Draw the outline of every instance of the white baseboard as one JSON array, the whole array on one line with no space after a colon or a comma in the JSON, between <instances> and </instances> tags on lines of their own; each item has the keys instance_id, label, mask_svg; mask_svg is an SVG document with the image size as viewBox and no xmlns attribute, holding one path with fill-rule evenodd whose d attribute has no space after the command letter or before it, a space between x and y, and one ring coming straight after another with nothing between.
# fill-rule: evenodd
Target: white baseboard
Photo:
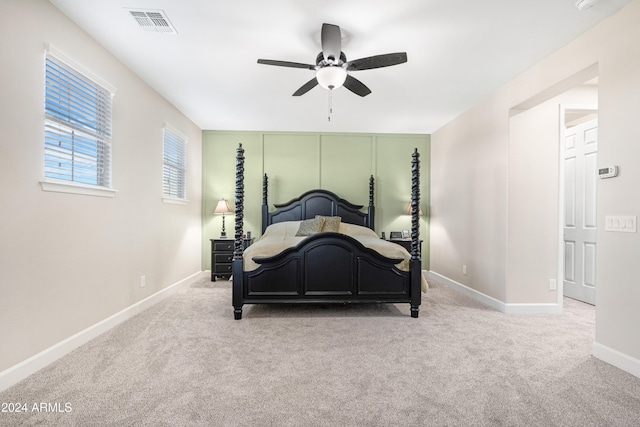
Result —
<instances>
[{"instance_id":1,"label":"white baseboard","mask_svg":"<svg viewBox=\"0 0 640 427\"><path fill-rule=\"evenodd\" d=\"M432 271L427 271L427 280L431 278L437 281L455 289L472 298L501 312L505 312L505 303L494 298L486 295L474 289L468 287L460 283Z\"/></svg>"},{"instance_id":2,"label":"white baseboard","mask_svg":"<svg viewBox=\"0 0 640 427\"><path fill-rule=\"evenodd\" d=\"M191 283L196 279L206 276L205 272L199 271L157 292L109 317L75 334L27 359L5 370L0 373L0 392L24 379L100 335L139 313L163 300L176 292L180 286Z\"/></svg>"},{"instance_id":3,"label":"white baseboard","mask_svg":"<svg viewBox=\"0 0 640 427\"><path fill-rule=\"evenodd\" d=\"M604 345L594 342L592 348L592 353L594 357L614 366L639 378L640 378L640 360L627 355Z\"/></svg>"},{"instance_id":4,"label":"white baseboard","mask_svg":"<svg viewBox=\"0 0 640 427\"><path fill-rule=\"evenodd\" d=\"M427 279L432 278L463 293L468 296L503 313L512 314L562 314L562 307L555 303L506 303L496 299L451 279L447 277L431 271L427 271Z\"/></svg>"}]
</instances>

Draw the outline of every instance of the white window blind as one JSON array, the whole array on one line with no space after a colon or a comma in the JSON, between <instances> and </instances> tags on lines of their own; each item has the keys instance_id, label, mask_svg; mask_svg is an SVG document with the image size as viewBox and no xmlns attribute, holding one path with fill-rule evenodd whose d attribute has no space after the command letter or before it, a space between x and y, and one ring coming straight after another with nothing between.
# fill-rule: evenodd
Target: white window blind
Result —
<instances>
[{"instance_id":1,"label":"white window blind","mask_svg":"<svg viewBox=\"0 0 640 427\"><path fill-rule=\"evenodd\" d=\"M164 147L163 188L163 193L164 197L181 199L186 199L186 138L168 127L164 128Z\"/></svg>"},{"instance_id":2,"label":"white window blind","mask_svg":"<svg viewBox=\"0 0 640 427\"><path fill-rule=\"evenodd\" d=\"M60 180L111 188L111 106L112 96L111 91L98 84L57 57L47 52L46 59L45 106L45 177Z\"/></svg>"}]
</instances>

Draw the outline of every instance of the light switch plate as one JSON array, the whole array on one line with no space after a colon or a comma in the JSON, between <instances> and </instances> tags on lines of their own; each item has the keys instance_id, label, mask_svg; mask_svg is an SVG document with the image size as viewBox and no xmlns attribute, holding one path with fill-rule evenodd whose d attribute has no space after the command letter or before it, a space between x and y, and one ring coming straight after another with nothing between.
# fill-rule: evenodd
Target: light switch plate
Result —
<instances>
[{"instance_id":1,"label":"light switch plate","mask_svg":"<svg viewBox=\"0 0 640 427\"><path fill-rule=\"evenodd\" d=\"M633 233L637 232L637 217L628 215L606 215L605 218L605 231L616 232L629 232Z\"/></svg>"}]
</instances>

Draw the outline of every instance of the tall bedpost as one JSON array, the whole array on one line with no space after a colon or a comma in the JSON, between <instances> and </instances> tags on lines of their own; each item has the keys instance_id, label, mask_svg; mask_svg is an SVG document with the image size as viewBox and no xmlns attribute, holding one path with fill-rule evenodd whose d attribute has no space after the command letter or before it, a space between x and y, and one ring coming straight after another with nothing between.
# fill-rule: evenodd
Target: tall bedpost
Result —
<instances>
[{"instance_id":1,"label":"tall bedpost","mask_svg":"<svg viewBox=\"0 0 640 427\"><path fill-rule=\"evenodd\" d=\"M416 147L412 155L411 170L411 177L412 181L411 186L411 264L411 316L417 319L419 312L419 306L421 303L421 290L422 272L419 233L420 192L420 167L419 154Z\"/></svg>"},{"instance_id":2,"label":"tall bedpost","mask_svg":"<svg viewBox=\"0 0 640 427\"><path fill-rule=\"evenodd\" d=\"M263 177L263 192L262 215L262 233L264 234L266 228L268 223L268 177L266 172Z\"/></svg>"},{"instance_id":3,"label":"tall bedpost","mask_svg":"<svg viewBox=\"0 0 640 427\"><path fill-rule=\"evenodd\" d=\"M411 188L411 222L412 226L411 231L411 259L421 259L419 239L419 223L420 201L420 167L419 154L416 147L412 156L411 177L412 181Z\"/></svg>"},{"instance_id":4,"label":"tall bedpost","mask_svg":"<svg viewBox=\"0 0 640 427\"><path fill-rule=\"evenodd\" d=\"M371 174L369 181L369 202L368 211L367 222L366 226L374 231L375 223L375 216L374 193L374 178Z\"/></svg>"},{"instance_id":5,"label":"tall bedpost","mask_svg":"<svg viewBox=\"0 0 640 427\"><path fill-rule=\"evenodd\" d=\"M233 295L232 297L234 309L234 317L237 321L242 318L243 294L243 252L244 248L243 233L244 199L244 150L241 143L238 145L236 159L235 218L235 234L233 264Z\"/></svg>"}]
</instances>

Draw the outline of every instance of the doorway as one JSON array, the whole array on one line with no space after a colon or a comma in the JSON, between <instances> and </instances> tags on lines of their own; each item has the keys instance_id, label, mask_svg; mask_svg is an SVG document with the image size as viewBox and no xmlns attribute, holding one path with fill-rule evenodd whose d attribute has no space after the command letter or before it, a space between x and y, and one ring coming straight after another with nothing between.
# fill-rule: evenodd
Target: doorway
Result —
<instances>
[{"instance_id":1,"label":"doorway","mask_svg":"<svg viewBox=\"0 0 640 427\"><path fill-rule=\"evenodd\" d=\"M594 262L589 263L587 278L594 283L596 250L595 239L582 239L592 245L587 247L588 252L582 252L565 250L565 213L565 164L564 149L565 129L578 129L580 125L597 118L598 90L597 63L522 102L509 110L508 189L507 193L508 213L507 254L507 298L513 300L530 301L545 307L538 310L561 314L564 301L565 258L573 255L572 261L586 253ZM579 268L574 262L567 270L570 278L576 279L573 268ZM595 165L596 156L591 156L589 167ZM588 182L595 188L595 179ZM594 131L588 133L589 138L593 137ZM584 271L585 266L580 266L580 271ZM582 201L573 204L583 205Z\"/></svg>"},{"instance_id":2,"label":"doorway","mask_svg":"<svg viewBox=\"0 0 640 427\"><path fill-rule=\"evenodd\" d=\"M560 217L561 231L560 236L561 276L560 280L564 296L594 305L596 301L596 268L597 246L596 238L597 228L596 206L597 196L597 167L598 135L597 106L562 106L560 110L561 135L560 142L560 162L561 210Z\"/></svg>"}]
</instances>

